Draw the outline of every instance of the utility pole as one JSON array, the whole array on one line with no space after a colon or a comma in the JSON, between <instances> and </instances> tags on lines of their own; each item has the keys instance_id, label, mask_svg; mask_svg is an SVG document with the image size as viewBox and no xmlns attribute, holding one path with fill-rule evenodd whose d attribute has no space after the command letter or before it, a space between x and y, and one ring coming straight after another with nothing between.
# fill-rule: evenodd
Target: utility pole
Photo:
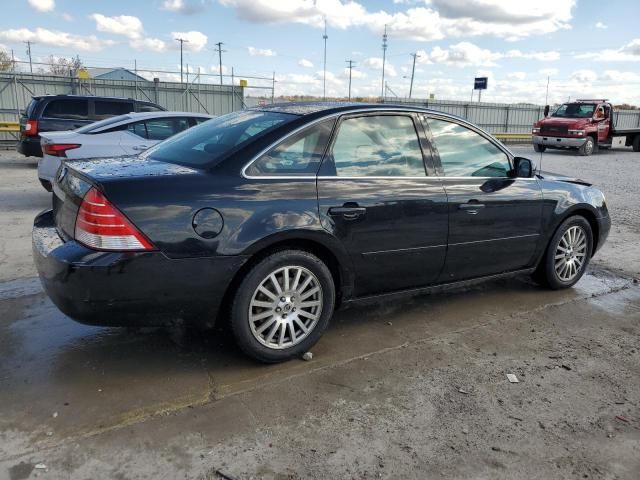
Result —
<instances>
[{"instance_id":1,"label":"utility pole","mask_svg":"<svg viewBox=\"0 0 640 480\"><path fill-rule=\"evenodd\" d=\"M214 50L218 52L219 58L219 69L220 85L224 84L223 83L222 61L222 53L227 51L222 49L223 42L217 42L215 45L218 47Z\"/></svg>"},{"instance_id":2,"label":"utility pole","mask_svg":"<svg viewBox=\"0 0 640 480\"><path fill-rule=\"evenodd\" d=\"M382 48L383 52L382 67L382 90L381 94L382 100L384 100L385 94L385 65L386 61L387 39L387 26L385 23L385 27L383 37Z\"/></svg>"},{"instance_id":3,"label":"utility pole","mask_svg":"<svg viewBox=\"0 0 640 480\"><path fill-rule=\"evenodd\" d=\"M188 40L181 38L176 38L175 40L180 42L180 80L182 84L183 82L183 45L185 42L188 43Z\"/></svg>"},{"instance_id":4,"label":"utility pole","mask_svg":"<svg viewBox=\"0 0 640 480\"><path fill-rule=\"evenodd\" d=\"M27 46L27 50L26 52L29 58L30 73L33 73L32 64L31 44L33 42L29 41L26 41L24 42Z\"/></svg>"},{"instance_id":5,"label":"utility pole","mask_svg":"<svg viewBox=\"0 0 640 480\"><path fill-rule=\"evenodd\" d=\"M416 59L417 58L421 56L416 53L410 54L413 58L413 63L411 77L409 95L409 99L411 99L413 86L415 69Z\"/></svg>"},{"instance_id":6,"label":"utility pole","mask_svg":"<svg viewBox=\"0 0 640 480\"><path fill-rule=\"evenodd\" d=\"M327 40L328 38L327 31L326 16L324 19L324 32L323 36L324 44L324 50L323 73L323 101L327 100L326 99L326 58Z\"/></svg>"},{"instance_id":7,"label":"utility pole","mask_svg":"<svg viewBox=\"0 0 640 480\"><path fill-rule=\"evenodd\" d=\"M350 102L351 98L351 93L352 73L352 69L355 63L353 60L349 59L345 61L345 62L349 64L348 69L349 67L349 78L348 95L348 99Z\"/></svg>"}]
</instances>

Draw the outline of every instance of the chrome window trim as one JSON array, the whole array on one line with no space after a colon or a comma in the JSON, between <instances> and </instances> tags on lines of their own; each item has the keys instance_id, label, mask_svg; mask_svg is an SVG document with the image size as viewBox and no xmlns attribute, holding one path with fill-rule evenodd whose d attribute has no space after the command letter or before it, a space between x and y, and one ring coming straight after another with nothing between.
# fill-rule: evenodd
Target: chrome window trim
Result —
<instances>
[{"instance_id":1,"label":"chrome window trim","mask_svg":"<svg viewBox=\"0 0 640 480\"><path fill-rule=\"evenodd\" d=\"M341 116L362 113L390 112L407 113L415 113L442 118L455 123L460 123L469 128L475 131L502 150L508 157L510 164L515 155L498 141L493 138L490 133L456 116L441 112L436 112L414 107L390 106L382 106L379 108L359 108L352 110L346 110L332 113L307 123L293 130L269 145L252 157L241 169L241 174L244 178L252 180L263 179L326 179L346 178L348 177L330 176L322 177L316 176L274 175L249 175L245 172L251 165L270 150L289 138L305 129L323 121ZM429 176L425 173L425 177L350 177L353 178L475 178L479 179L484 178L509 178L507 177L461 177Z\"/></svg>"}]
</instances>

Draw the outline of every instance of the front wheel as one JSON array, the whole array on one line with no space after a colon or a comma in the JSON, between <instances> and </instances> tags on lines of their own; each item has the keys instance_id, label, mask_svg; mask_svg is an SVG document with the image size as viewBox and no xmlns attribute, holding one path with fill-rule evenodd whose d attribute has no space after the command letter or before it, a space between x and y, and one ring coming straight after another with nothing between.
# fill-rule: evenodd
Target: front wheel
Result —
<instances>
[{"instance_id":1,"label":"front wheel","mask_svg":"<svg viewBox=\"0 0 640 480\"><path fill-rule=\"evenodd\" d=\"M593 245L593 233L589 223L583 216L571 216L560 225L552 238L535 274L535 278L542 284L553 289L559 289L571 287L578 282L585 272L591 256Z\"/></svg>"},{"instance_id":2,"label":"front wheel","mask_svg":"<svg viewBox=\"0 0 640 480\"><path fill-rule=\"evenodd\" d=\"M581 156L590 156L594 151L595 147L595 143L593 137L587 137L584 144L580 147L579 147L578 151Z\"/></svg>"},{"instance_id":3,"label":"front wheel","mask_svg":"<svg viewBox=\"0 0 640 480\"><path fill-rule=\"evenodd\" d=\"M546 150L546 146L538 144L533 144L534 151L540 153L544 152Z\"/></svg>"},{"instance_id":4,"label":"front wheel","mask_svg":"<svg viewBox=\"0 0 640 480\"><path fill-rule=\"evenodd\" d=\"M233 302L231 314L231 328L238 346L248 355L262 362L269 363L281 362L301 355L317 342L328 324L333 313L335 301L335 289L332 275L327 266L317 257L309 252L297 250L284 250L273 253L259 262L250 270L241 283Z\"/></svg>"}]
</instances>

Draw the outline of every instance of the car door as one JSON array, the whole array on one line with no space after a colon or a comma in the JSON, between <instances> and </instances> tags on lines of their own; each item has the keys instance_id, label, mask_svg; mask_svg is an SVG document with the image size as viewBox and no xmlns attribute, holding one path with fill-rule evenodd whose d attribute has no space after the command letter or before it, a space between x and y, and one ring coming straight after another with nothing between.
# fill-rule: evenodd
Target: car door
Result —
<instances>
[{"instance_id":1,"label":"car door","mask_svg":"<svg viewBox=\"0 0 640 480\"><path fill-rule=\"evenodd\" d=\"M351 259L355 277L354 292L357 297L427 285L435 281L444 265L448 221L446 195L440 179L429 176L431 156L421 125L416 115L411 113L386 111L344 116L339 120L330 146L319 173L317 184L320 219L323 226L342 242Z\"/></svg>"},{"instance_id":2,"label":"car door","mask_svg":"<svg viewBox=\"0 0 640 480\"><path fill-rule=\"evenodd\" d=\"M515 178L511 176L511 162L508 154L497 142L468 124L446 117L430 115L424 117L427 125L427 132L434 151L438 172L441 177L448 198L449 220L448 248L444 267L439 282L450 282L521 269L532 266L535 260L534 253L541 238L541 230L543 199L541 189L536 178Z\"/></svg>"},{"instance_id":3,"label":"car door","mask_svg":"<svg viewBox=\"0 0 640 480\"><path fill-rule=\"evenodd\" d=\"M608 138L610 129L611 121L611 115L610 108L608 104L601 104L596 108L598 109L602 108L603 112L604 112L603 119L598 122L598 142L607 143Z\"/></svg>"},{"instance_id":4,"label":"car door","mask_svg":"<svg viewBox=\"0 0 640 480\"><path fill-rule=\"evenodd\" d=\"M158 143L149 141L147 137L147 130L145 120L128 123L119 133L120 135L120 146L125 156L126 155L135 155L140 153L151 147L153 144Z\"/></svg>"}]
</instances>

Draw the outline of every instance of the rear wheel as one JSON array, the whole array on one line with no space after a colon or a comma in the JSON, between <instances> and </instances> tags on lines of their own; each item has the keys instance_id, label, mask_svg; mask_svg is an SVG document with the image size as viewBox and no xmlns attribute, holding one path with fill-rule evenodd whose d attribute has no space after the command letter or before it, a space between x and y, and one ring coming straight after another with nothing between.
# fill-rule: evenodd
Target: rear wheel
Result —
<instances>
[{"instance_id":1,"label":"rear wheel","mask_svg":"<svg viewBox=\"0 0 640 480\"><path fill-rule=\"evenodd\" d=\"M589 223L583 216L572 216L565 220L557 230L552 238L535 274L535 278L541 283L553 289L559 289L571 287L580 280L584 273L590 260L593 246L593 233Z\"/></svg>"},{"instance_id":2,"label":"rear wheel","mask_svg":"<svg viewBox=\"0 0 640 480\"><path fill-rule=\"evenodd\" d=\"M581 156L589 156L594 152L595 148L595 143L593 137L587 137L587 138L584 144L580 147L579 147L578 151Z\"/></svg>"},{"instance_id":3,"label":"rear wheel","mask_svg":"<svg viewBox=\"0 0 640 480\"><path fill-rule=\"evenodd\" d=\"M534 151L540 153L545 151L546 150L546 146L538 144L533 144Z\"/></svg>"},{"instance_id":4,"label":"rear wheel","mask_svg":"<svg viewBox=\"0 0 640 480\"><path fill-rule=\"evenodd\" d=\"M333 313L335 301L335 289L332 276L328 268L319 258L305 251L293 250L283 250L272 254L262 260L252 268L241 283L232 305L231 320L232 331L239 347L248 355L262 362L273 363L287 360L301 355L317 342L328 324Z\"/></svg>"}]
</instances>

